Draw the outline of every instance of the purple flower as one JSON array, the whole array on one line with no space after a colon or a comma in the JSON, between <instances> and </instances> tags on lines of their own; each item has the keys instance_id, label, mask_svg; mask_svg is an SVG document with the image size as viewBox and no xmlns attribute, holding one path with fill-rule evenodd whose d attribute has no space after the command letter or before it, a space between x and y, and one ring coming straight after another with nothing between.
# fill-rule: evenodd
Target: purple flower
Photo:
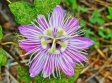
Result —
<instances>
[{"instance_id":1,"label":"purple flower","mask_svg":"<svg viewBox=\"0 0 112 83\"><path fill-rule=\"evenodd\" d=\"M65 74L69 76L73 76L74 74L74 68L77 62L81 64L82 61L87 61L87 58L82 54L85 53L81 50L85 50L83 49L87 48L93 44L93 41L88 38L82 37L80 36L80 32L78 32L76 31L80 28L79 24L78 19L66 15L65 17L63 10L60 6L56 6L56 8L54 9L52 14L50 18L49 16L48 22L43 15L38 15L38 20L36 20L37 26L36 24L32 22L32 25L23 25L19 27L19 29L21 33L26 39L20 41L19 46L20 44L20 47L27 51L26 55L31 54L30 60L29 62L30 68L29 72L31 77L35 77L37 75L41 72L42 73L44 78L50 76L51 74L55 77L60 75L60 70L62 70Z\"/></svg>"}]
</instances>

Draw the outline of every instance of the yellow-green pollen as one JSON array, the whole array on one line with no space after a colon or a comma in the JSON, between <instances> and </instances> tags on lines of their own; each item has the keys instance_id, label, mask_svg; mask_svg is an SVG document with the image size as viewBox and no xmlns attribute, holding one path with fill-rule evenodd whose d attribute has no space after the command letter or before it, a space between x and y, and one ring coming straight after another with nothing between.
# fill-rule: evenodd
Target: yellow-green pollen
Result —
<instances>
[{"instance_id":1,"label":"yellow-green pollen","mask_svg":"<svg viewBox=\"0 0 112 83\"><path fill-rule=\"evenodd\" d=\"M66 49L68 42L66 41L63 42L59 40L59 36L60 37L68 34L64 31L64 30L59 28L58 31L57 35L55 36L53 35L52 30L53 29L49 28L48 29L44 31L43 35L40 36L41 42L42 47L45 49L47 48L47 44L51 43L51 45L52 43L51 48L48 49L48 52L52 54L58 54L61 52L56 48L56 44L59 44L61 47L61 51L64 51ZM51 39L47 40L43 37L46 36L51 37L49 38Z\"/></svg>"}]
</instances>

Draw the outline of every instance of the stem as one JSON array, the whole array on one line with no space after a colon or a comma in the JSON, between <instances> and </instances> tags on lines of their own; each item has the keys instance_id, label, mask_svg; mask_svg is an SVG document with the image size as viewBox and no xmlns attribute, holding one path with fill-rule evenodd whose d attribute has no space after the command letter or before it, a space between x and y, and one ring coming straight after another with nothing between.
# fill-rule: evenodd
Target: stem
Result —
<instances>
[{"instance_id":1,"label":"stem","mask_svg":"<svg viewBox=\"0 0 112 83\"><path fill-rule=\"evenodd\" d=\"M80 74L80 71L76 71L75 74L74 81L76 82Z\"/></svg>"},{"instance_id":2,"label":"stem","mask_svg":"<svg viewBox=\"0 0 112 83\"><path fill-rule=\"evenodd\" d=\"M4 45L11 44L16 46L17 48L17 45L13 42L7 42L3 43L0 44Z\"/></svg>"},{"instance_id":3,"label":"stem","mask_svg":"<svg viewBox=\"0 0 112 83\"><path fill-rule=\"evenodd\" d=\"M3 49L9 54L10 54L10 55L20 66L24 66L23 65L15 56L14 54L13 56L13 52L12 54L6 46L2 46Z\"/></svg>"},{"instance_id":4,"label":"stem","mask_svg":"<svg viewBox=\"0 0 112 83\"><path fill-rule=\"evenodd\" d=\"M10 3L12 2L9 0L6 1Z\"/></svg>"}]
</instances>

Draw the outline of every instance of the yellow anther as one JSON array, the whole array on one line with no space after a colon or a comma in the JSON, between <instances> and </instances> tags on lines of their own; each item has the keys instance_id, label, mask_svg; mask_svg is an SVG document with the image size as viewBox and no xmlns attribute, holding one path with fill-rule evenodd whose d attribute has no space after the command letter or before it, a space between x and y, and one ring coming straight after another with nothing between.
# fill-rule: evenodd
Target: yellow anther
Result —
<instances>
[{"instance_id":1,"label":"yellow anther","mask_svg":"<svg viewBox=\"0 0 112 83\"><path fill-rule=\"evenodd\" d=\"M62 47L66 47L68 45L64 42L58 41L57 43L61 45Z\"/></svg>"},{"instance_id":2,"label":"yellow anther","mask_svg":"<svg viewBox=\"0 0 112 83\"><path fill-rule=\"evenodd\" d=\"M57 35L56 37L59 37L63 35L64 34L64 30L60 30Z\"/></svg>"}]
</instances>

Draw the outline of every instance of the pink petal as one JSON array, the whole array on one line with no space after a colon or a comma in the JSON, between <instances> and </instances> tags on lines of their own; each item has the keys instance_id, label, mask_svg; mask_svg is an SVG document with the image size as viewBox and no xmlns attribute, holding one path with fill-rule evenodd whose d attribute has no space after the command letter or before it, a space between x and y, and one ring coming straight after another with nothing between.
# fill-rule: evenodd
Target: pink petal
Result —
<instances>
[{"instance_id":1,"label":"pink petal","mask_svg":"<svg viewBox=\"0 0 112 83\"><path fill-rule=\"evenodd\" d=\"M29 73L30 71L30 76L33 77L37 76L42 70L44 66L46 60L46 56L45 58L44 54L40 54L42 55L35 55L37 56L34 60L30 68Z\"/></svg>"},{"instance_id":2,"label":"pink petal","mask_svg":"<svg viewBox=\"0 0 112 83\"><path fill-rule=\"evenodd\" d=\"M69 63L66 62L63 58L59 58L59 64L58 62L59 68L61 68L65 74L69 76L73 76L74 74L74 70L73 66Z\"/></svg>"},{"instance_id":3,"label":"pink petal","mask_svg":"<svg viewBox=\"0 0 112 83\"><path fill-rule=\"evenodd\" d=\"M38 35L42 33L41 29L40 28L28 25L21 25L20 27L19 25L19 30L21 34L27 38L32 38L30 37L34 38L36 36L38 39Z\"/></svg>"},{"instance_id":4,"label":"pink petal","mask_svg":"<svg viewBox=\"0 0 112 83\"><path fill-rule=\"evenodd\" d=\"M87 48L95 43L91 40L91 39L83 37L76 37L72 38L69 42L68 46L72 47L70 48L79 49L83 49Z\"/></svg>"},{"instance_id":5,"label":"pink petal","mask_svg":"<svg viewBox=\"0 0 112 83\"><path fill-rule=\"evenodd\" d=\"M49 76L50 76L54 69L53 62L52 64L52 59L50 57L46 60L45 67L43 70L43 77L45 78Z\"/></svg>"},{"instance_id":6,"label":"pink petal","mask_svg":"<svg viewBox=\"0 0 112 83\"><path fill-rule=\"evenodd\" d=\"M65 23L63 27L65 30L69 35L73 35L79 28L79 24L78 19L74 18L70 19L68 19Z\"/></svg>"},{"instance_id":7,"label":"pink petal","mask_svg":"<svg viewBox=\"0 0 112 83\"><path fill-rule=\"evenodd\" d=\"M25 40L21 40L19 44L20 47L27 51L29 51L38 47L39 49L41 47L41 43L37 41L33 41L32 39L32 41L27 39Z\"/></svg>"},{"instance_id":8,"label":"pink petal","mask_svg":"<svg viewBox=\"0 0 112 83\"><path fill-rule=\"evenodd\" d=\"M76 62L80 62L80 63L84 61L88 61L88 59L83 55L74 49L73 49L69 47L70 48L67 48L66 52L65 50L66 55L67 55L72 58L73 61Z\"/></svg>"},{"instance_id":9,"label":"pink petal","mask_svg":"<svg viewBox=\"0 0 112 83\"><path fill-rule=\"evenodd\" d=\"M42 27L42 30L47 30L45 29L49 28L48 22L46 20L45 16L41 15L38 15L38 22L41 29Z\"/></svg>"},{"instance_id":10,"label":"pink petal","mask_svg":"<svg viewBox=\"0 0 112 83\"><path fill-rule=\"evenodd\" d=\"M61 27L64 21L64 17L63 8L62 10L61 6L56 6L54 10L53 11L53 12L49 21L50 26L52 27L52 26L56 28Z\"/></svg>"}]
</instances>

